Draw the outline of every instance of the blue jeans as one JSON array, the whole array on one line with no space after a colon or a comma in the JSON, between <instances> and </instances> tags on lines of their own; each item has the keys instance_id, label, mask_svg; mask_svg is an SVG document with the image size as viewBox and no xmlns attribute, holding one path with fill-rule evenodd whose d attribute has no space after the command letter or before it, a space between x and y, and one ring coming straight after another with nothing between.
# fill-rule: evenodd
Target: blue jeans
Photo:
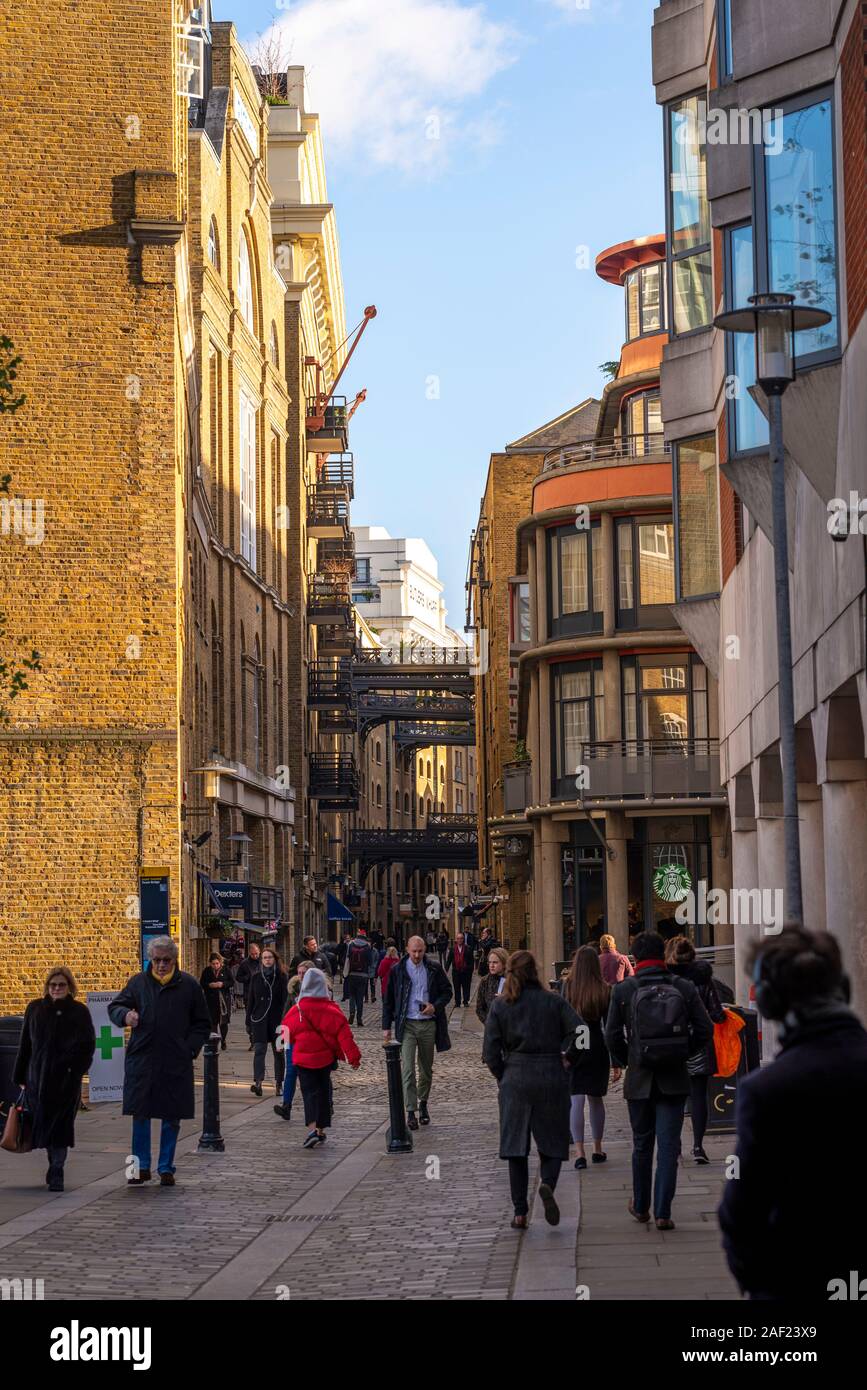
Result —
<instances>
[{"instance_id":1,"label":"blue jeans","mask_svg":"<svg viewBox=\"0 0 867 1390\"><path fill-rule=\"evenodd\" d=\"M180 1120L162 1119L161 1126L158 1165L158 1173L175 1173L174 1161L175 1151L180 1128ZM132 1150L139 1163L141 1169L151 1171L151 1119L147 1117L134 1117L132 1129Z\"/></svg>"},{"instance_id":2,"label":"blue jeans","mask_svg":"<svg viewBox=\"0 0 867 1390\"><path fill-rule=\"evenodd\" d=\"M284 1106L291 1108L294 1098L297 1080L297 1068L293 1061L293 1050L291 1045L285 1048L285 1061L286 1065L283 1085L282 1102Z\"/></svg>"},{"instance_id":3,"label":"blue jeans","mask_svg":"<svg viewBox=\"0 0 867 1390\"><path fill-rule=\"evenodd\" d=\"M677 1168L686 1097L662 1095L655 1088L650 1098L627 1101L634 1143L632 1161L634 1206L638 1213L650 1212L654 1145L657 1149L656 1173L653 1188L653 1214L656 1219L669 1219L676 1188Z\"/></svg>"}]
</instances>

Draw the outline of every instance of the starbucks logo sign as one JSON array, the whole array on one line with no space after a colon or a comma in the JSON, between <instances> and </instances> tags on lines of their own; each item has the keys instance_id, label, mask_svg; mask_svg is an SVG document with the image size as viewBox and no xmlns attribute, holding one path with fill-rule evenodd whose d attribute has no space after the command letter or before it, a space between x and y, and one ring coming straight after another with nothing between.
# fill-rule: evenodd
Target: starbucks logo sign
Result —
<instances>
[{"instance_id":1,"label":"starbucks logo sign","mask_svg":"<svg viewBox=\"0 0 867 1390\"><path fill-rule=\"evenodd\" d=\"M662 866L655 871L653 877L653 888L656 896L666 902L673 903L684 901L691 888L691 877L688 871L684 866L676 864L669 864Z\"/></svg>"}]
</instances>

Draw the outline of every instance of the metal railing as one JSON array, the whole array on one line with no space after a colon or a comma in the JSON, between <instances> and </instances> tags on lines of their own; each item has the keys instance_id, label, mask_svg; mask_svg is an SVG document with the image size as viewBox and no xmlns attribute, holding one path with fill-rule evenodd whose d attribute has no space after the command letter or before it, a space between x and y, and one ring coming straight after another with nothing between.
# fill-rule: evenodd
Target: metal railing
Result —
<instances>
[{"instance_id":1,"label":"metal railing","mask_svg":"<svg viewBox=\"0 0 867 1390\"><path fill-rule=\"evenodd\" d=\"M445 666L469 668L472 662L472 651L466 647L437 647L432 644L423 643L414 645L401 643L397 646L363 651L358 660L363 665L397 666L401 665L438 667Z\"/></svg>"},{"instance_id":2,"label":"metal railing","mask_svg":"<svg viewBox=\"0 0 867 1390\"><path fill-rule=\"evenodd\" d=\"M350 504L346 488L316 484L308 486L307 507L307 524L309 529L319 526L339 527L347 534L350 527Z\"/></svg>"},{"instance_id":3,"label":"metal railing","mask_svg":"<svg viewBox=\"0 0 867 1390\"><path fill-rule=\"evenodd\" d=\"M348 582L337 581L329 577L311 576L309 583L307 601L308 616L321 618L325 614L336 614L346 621L351 614L351 595Z\"/></svg>"},{"instance_id":4,"label":"metal railing","mask_svg":"<svg viewBox=\"0 0 867 1390\"><path fill-rule=\"evenodd\" d=\"M352 453L346 453L341 455L326 457L321 467L318 477L318 485L345 489L351 499L354 495L354 457Z\"/></svg>"},{"instance_id":5,"label":"metal railing","mask_svg":"<svg viewBox=\"0 0 867 1390\"><path fill-rule=\"evenodd\" d=\"M644 434L619 436L600 440L583 441L550 451L544 456L543 471L585 463L599 462L626 461L644 457L661 455L670 456L671 446L665 441L662 433L653 432Z\"/></svg>"},{"instance_id":6,"label":"metal railing","mask_svg":"<svg viewBox=\"0 0 867 1390\"><path fill-rule=\"evenodd\" d=\"M360 794L360 774L353 754L313 752L309 756L309 793L312 799L350 805L357 804Z\"/></svg>"},{"instance_id":7,"label":"metal railing","mask_svg":"<svg viewBox=\"0 0 867 1390\"><path fill-rule=\"evenodd\" d=\"M307 397L306 412L309 429L317 429L317 421L324 416L324 426L319 427L329 434L338 431L345 433L348 424L347 417L348 411L347 400L345 396L337 396L333 397L323 412L319 396Z\"/></svg>"},{"instance_id":8,"label":"metal railing","mask_svg":"<svg viewBox=\"0 0 867 1390\"><path fill-rule=\"evenodd\" d=\"M629 798L649 800L696 799L722 799L724 795L720 778L719 739L686 738L682 740L620 740L583 743L580 762L586 770L586 787L577 786L582 778L576 777L577 797L581 800L599 800Z\"/></svg>"},{"instance_id":9,"label":"metal railing","mask_svg":"<svg viewBox=\"0 0 867 1390\"><path fill-rule=\"evenodd\" d=\"M353 705L353 695L350 660L326 661L319 660L311 662L308 668L308 704L313 707L326 708L343 708Z\"/></svg>"}]
</instances>

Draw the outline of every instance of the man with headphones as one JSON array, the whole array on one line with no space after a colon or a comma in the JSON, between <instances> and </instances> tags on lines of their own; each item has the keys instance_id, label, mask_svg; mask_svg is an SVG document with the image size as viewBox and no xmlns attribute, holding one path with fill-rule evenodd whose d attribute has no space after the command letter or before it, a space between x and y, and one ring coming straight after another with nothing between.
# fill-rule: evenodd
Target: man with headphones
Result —
<instances>
[{"instance_id":1,"label":"man with headphones","mask_svg":"<svg viewBox=\"0 0 867 1390\"><path fill-rule=\"evenodd\" d=\"M780 1025L780 1052L770 1065L749 1075L740 1083L737 1104L737 1158L727 1164L727 1183L718 1214L729 1266L742 1291L752 1300L827 1299L854 1270L867 1277L867 1207L864 1200L864 1113L867 1096L867 1032L849 1007L849 981L844 973L838 941L831 935L792 927L758 942L753 948L751 964L759 1013Z\"/></svg>"}]
</instances>

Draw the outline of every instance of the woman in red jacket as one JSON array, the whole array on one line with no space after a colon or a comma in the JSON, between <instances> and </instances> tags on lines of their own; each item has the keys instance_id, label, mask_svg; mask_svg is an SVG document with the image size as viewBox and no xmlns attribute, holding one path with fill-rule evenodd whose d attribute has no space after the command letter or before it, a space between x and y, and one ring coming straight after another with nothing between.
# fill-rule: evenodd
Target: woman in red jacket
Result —
<instances>
[{"instance_id":1,"label":"woman in red jacket","mask_svg":"<svg viewBox=\"0 0 867 1390\"><path fill-rule=\"evenodd\" d=\"M304 1148L312 1148L326 1141L325 1130L331 1123L330 1074L341 1057L355 1069L360 1065L361 1055L341 1008L330 999L325 974L316 967L305 972L296 1004L289 1010L282 1022L287 1030L304 1102L305 1121L311 1128L303 1143Z\"/></svg>"},{"instance_id":2,"label":"woman in red jacket","mask_svg":"<svg viewBox=\"0 0 867 1390\"><path fill-rule=\"evenodd\" d=\"M385 1002L389 977L392 969L399 963L400 956L396 948L392 944L387 949L377 968L377 976L381 982L382 998Z\"/></svg>"}]
</instances>

